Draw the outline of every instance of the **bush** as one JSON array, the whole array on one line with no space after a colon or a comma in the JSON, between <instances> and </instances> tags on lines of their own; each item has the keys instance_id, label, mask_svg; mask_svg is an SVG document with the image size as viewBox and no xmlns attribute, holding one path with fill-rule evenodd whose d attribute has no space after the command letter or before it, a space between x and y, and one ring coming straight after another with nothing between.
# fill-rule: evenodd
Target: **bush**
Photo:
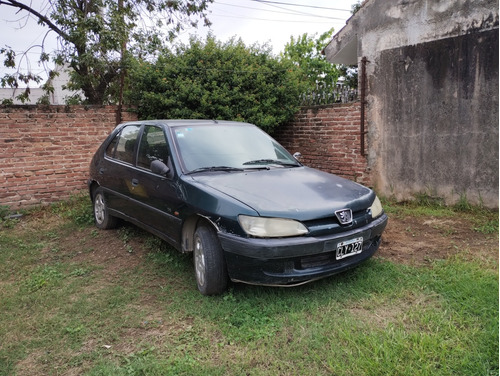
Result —
<instances>
[{"instance_id":1,"label":"bush","mask_svg":"<svg viewBox=\"0 0 500 376\"><path fill-rule=\"evenodd\" d=\"M210 35L203 41L192 38L189 45L180 45L174 52L167 50L163 51L155 62L136 61L129 77L131 89L127 96L129 101L138 108L140 119L167 118L199 118L242 121L254 123L270 133L275 127L292 119L299 106L299 95L302 89L298 68L289 61L281 61L272 55L269 48L257 46L246 47L242 41L232 39L225 43L218 42Z\"/></svg>"}]
</instances>

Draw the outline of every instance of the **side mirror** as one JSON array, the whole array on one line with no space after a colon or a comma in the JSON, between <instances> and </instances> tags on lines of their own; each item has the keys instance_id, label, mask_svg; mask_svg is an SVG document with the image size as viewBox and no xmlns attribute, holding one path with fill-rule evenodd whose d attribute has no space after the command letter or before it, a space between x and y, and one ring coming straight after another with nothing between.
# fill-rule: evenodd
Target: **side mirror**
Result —
<instances>
[{"instance_id":1,"label":"side mirror","mask_svg":"<svg viewBox=\"0 0 500 376\"><path fill-rule=\"evenodd\" d=\"M153 160L151 163L150 168L151 166L151 171L156 174L163 175L161 176L166 176L170 170L164 163L159 160Z\"/></svg>"},{"instance_id":2,"label":"side mirror","mask_svg":"<svg viewBox=\"0 0 500 376\"><path fill-rule=\"evenodd\" d=\"M300 162L300 161L302 157L301 153L299 152L295 152L293 155L293 156L296 160Z\"/></svg>"}]
</instances>

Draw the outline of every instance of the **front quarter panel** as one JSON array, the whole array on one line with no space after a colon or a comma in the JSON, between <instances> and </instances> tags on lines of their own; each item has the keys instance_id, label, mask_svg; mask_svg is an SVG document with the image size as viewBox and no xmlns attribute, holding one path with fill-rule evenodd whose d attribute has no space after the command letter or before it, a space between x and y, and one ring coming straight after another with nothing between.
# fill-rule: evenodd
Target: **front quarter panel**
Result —
<instances>
[{"instance_id":1,"label":"front quarter panel","mask_svg":"<svg viewBox=\"0 0 500 376\"><path fill-rule=\"evenodd\" d=\"M203 184L197 182L191 177L184 175L182 178L182 188L186 203L186 207L183 216L188 216L191 212L206 217L217 226L219 230L241 236L247 236L241 228L238 221L238 215L242 214L254 216L259 214L247 205L217 190Z\"/></svg>"}]
</instances>

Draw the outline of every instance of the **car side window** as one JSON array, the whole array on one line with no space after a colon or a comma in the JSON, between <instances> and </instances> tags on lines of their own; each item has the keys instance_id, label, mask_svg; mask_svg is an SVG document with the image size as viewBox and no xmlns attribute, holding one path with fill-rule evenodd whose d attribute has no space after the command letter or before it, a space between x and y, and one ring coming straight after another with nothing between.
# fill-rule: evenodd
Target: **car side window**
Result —
<instances>
[{"instance_id":1,"label":"car side window","mask_svg":"<svg viewBox=\"0 0 500 376\"><path fill-rule=\"evenodd\" d=\"M120 133L117 133L119 134L115 136L109 144L106 149L106 154L108 157L115 158L116 145L117 145Z\"/></svg>"},{"instance_id":2,"label":"car side window","mask_svg":"<svg viewBox=\"0 0 500 376\"><path fill-rule=\"evenodd\" d=\"M151 164L154 160L158 160L166 164L168 159L168 148L164 133L161 127L146 125L139 146L137 166L150 170Z\"/></svg>"},{"instance_id":3,"label":"car side window","mask_svg":"<svg viewBox=\"0 0 500 376\"><path fill-rule=\"evenodd\" d=\"M140 126L138 125L130 125L123 128L119 134L112 140L105 153L110 157L114 158L127 163L133 163L134 159L134 152L138 134L139 134Z\"/></svg>"}]
</instances>

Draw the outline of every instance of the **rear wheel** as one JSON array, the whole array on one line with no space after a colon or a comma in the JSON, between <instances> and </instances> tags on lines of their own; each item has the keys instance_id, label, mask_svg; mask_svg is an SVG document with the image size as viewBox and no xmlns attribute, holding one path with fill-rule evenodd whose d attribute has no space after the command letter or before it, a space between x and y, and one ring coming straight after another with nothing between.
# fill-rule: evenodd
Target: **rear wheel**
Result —
<instances>
[{"instance_id":1,"label":"rear wheel","mask_svg":"<svg viewBox=\"0 0 500 376\"><path fill-rule=\"evenodd\" d=\"M204 223L197 227L194 236L194 265L197 284L199 291L204 295L216 295L221 294L227 289L228 281L228 277L226 265L221 245L213 228Z\"/></svg>"},{"instance_id":2,"label":"rear wheel","mask_svg":"<svg viewBox=\"0 0 500 376\"><path fill-rule=\"evenodd\" d=\"M103 229L110 229L116 227L118 220L117 218L110 215L105 197L102 188L98 187L95 191L93 197L93 207L95 223L98 228Z\"/></svg>"}]
</instances>

